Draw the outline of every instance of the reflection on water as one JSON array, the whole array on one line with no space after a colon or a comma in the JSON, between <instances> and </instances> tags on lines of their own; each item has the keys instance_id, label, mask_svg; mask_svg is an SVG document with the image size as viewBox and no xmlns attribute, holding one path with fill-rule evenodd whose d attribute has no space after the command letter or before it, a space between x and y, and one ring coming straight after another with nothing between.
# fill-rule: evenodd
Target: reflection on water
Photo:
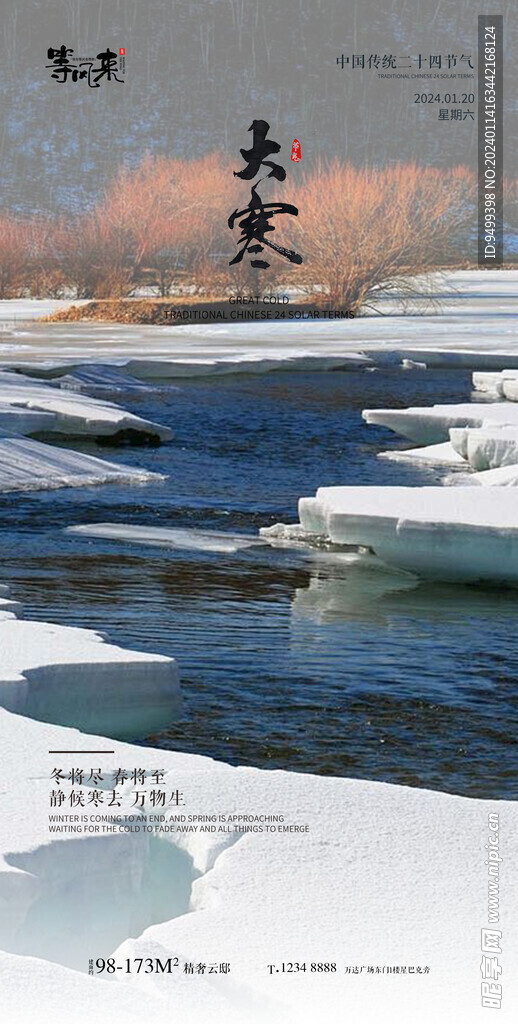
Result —
<instances>
[{"instance_id":1,"label":"reflection on water","mask_svg":"<svg viewBox=\"0 0 518 1024\"><path fill-rule=\"evenodd\" d=\"M323 484L350 483L418 484L437 481L439 470L418 471L409 464L380 462L374 452L400 443L381 428L366 427L359 416L362 406L464 400L469 390L469 375L449 372L415 375L380 373L280 374L271 378L242 378L184 383L179 391L140 395L130 407L175 429L174 443L155 450L124 451L122 459L170 474L167 482L143 488L113 487L0 498L4 579L13 585L13 596L26 602L28 615L102 630L114 642L178 657L184 696L184 718L146 741L239 763L388 781L488 797L514 797L518 703L516 675L518 592L425 584L346 555L256 546L224 554L206 550L160 549L138 542L129 547L113 539L67 534L62 529L72 524L110 522L182 529L204 529L253 534L261 524L295 519L297 497Z\"/></svg>"},{"instance_id":2,"label":"reflection on water","mask_svg":"<svg viewBox=\"0 0 518 1024\"><path fill-rule=\"evenodd\" d=\"M457 622L472 621L475 616L478 620L514 618L518 612L518 590L423 581L410 574L390 569L372 556L353 555L344 557L328 555L329 566L327 573L316 566L308 588L302 588L295 593L292 607L294 616L307 617L320 624L341 623L357 619L381 622L388 627L397 616L441 622L452 627ZM328 575L334 566L335 575Z\"/></svg>"},{"instance_id":3,"label":"reflection on water","mask_svg":"<svg viewBox=\"0 0 518 1024\"><path fill-rule=\"evenodd\" d=\"M298 589L295 593L292 606L293 617L307 618L320 625L357 620L387 622L385 603L393 594L415 592L418 580L409 574L399 573L384 569L383 565L373 566L374 557L357 555L330 556L326 559L339 575L330 577L316 565L308 587Z\"/></svg>"}]
</instances>

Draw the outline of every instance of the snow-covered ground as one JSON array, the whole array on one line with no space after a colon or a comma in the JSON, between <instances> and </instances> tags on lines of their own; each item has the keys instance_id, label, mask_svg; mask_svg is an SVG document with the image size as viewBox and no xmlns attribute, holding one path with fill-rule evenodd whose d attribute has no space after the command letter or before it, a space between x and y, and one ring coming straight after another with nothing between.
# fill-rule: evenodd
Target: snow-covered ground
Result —
<instances>
[{"instance_id":1,"label":"snow-covered ground","mask_svg":"<svg viewBox=\"0 0 518 1024\"><path fill-rule=\"evenodd\" d=\"M518 368L518 270L446 272L422 284L422 296L411 302L396 295L380 298L374 305L381 315L375 315L372 307L366 310L367 315L352 320L308 321L275 319L257 322L188 324L180 327L128 325L87 321L70 323L36 323L35 319L64 304L33 301L0 302L0 364L68 370L72 367L93 362L123 366L135 377L174 377L233 372L266 372L278 368L323 369L365 363L397 365L406 360L430 366L462 366L476 370L500 370Z\"/></svg>"},{"instance_id":2,"label":"snow-covered ground","mask_svg":"<svg viewBox=\"0 0 518 1024\"><path fill-rule=\"evenodd\" d=\"M228 766L203 757L130 746L0 711L5 783L2 789L1 887L4 908L1 929L2 1008L11 1024L70 1024L90 1024L95 1020L120 1024L145 1019L157 1024L183 1019L193 1024L266 1021L306 1024L354 1017L362 1021L474 1024L487 1018L480 1005L481 929L487 925L487 871L488 813L499 814L504 866L517 858L518 804L470 799L385 784ZM183 804L164 808L162 821L147 820L149 832L133 806L135 786L121 790L121 807L75 808L81 814L114 817L114 831L103 831L103 823L83 822L81 832L49 832L48 813L70 813L70 805L49 808L51 790L72 791L70 782L53 783L52 770L101 769L105 801L111 793L111 772L144 768L146 801L155 785L150 772L164 770L163 790L181 793ZM512 967L518 952L516 872L502 870L501 911L505 1003L498 1019L509 1022L518 982ZM136 974L137 958L179 958L171 974ZM111 956L123 970L88 978L88 960ZM311 971L311 963L336 963L336 972ZM183 832L191 815L209 815L209 824L200 822ZM185 963L208 965L205 973L185 974ZM208 973L209 965L230 964L230 973ZM113 750L93 756L49 751ZM307 971L287 972L286 963L307 964ZM395 965L406 968L405 975L382 972ZM269 827L254 818L274 815ZM126 975L126 958L130 958L133 973Z\"/></svg>"}]
</instances>

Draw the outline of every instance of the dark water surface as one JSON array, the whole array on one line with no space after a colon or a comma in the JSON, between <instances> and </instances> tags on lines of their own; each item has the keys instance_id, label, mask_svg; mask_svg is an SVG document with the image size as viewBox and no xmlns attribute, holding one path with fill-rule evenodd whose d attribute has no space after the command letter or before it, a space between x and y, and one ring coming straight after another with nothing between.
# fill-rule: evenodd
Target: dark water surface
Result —
<instances>
[{"instance_id":1,"label":"dark water surface","mask_svg":"<svg viewBox=\"0 0 518 1024\"><path fill-rule=\"evenodd\" d=\"M211 755L228 762L401 783L475 796L516 798L515 776L518 710L518 591L424 584L394 574L365 569L331 554L256 547L229 554L148 547L68 535L62 529L71 524L105 522L256 533L261 525L296 521L296 500L326 484L437 484L439 471L377 459L377 451L406 445L387 431L362 423L362 408L468 400L471 375L460 371L392 372L281 373L182 382L179 388L150 390L147 394L107 395L133 411L173 427L174 441L159 448L80 447L103 457L168 473L169 480L143 487L110 486L0 497L3 554L2 576L31 617L102 630L112 642L178 658L184 697L183 718L147 740L166 748Z\"/></svg>"}]
</instances>

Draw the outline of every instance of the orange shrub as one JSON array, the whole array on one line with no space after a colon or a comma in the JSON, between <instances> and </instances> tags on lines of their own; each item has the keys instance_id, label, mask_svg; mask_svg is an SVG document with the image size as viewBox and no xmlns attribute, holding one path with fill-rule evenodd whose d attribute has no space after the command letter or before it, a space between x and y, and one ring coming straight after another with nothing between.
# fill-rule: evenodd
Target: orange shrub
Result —
<instances>
[{"instance_id":1,"label":"orange shrub","mask_svg":"<svg viewBox=\"0 0 518 1024\"><path fill-rule=\"evenodd\" d=\"M291 280L311 292L319 284L331 305L358 310L378 288L411 280L412 276L465 258L475 215L475 177L463 167L448 171L411 165L361 169L335 161L312 172L296 189L265 182L260 188L265 202L275 199L296 204L300 216L276 216L274 241L301 253L304 263L296 267L272 252L269 271L254 271L247 256L231 268L229 262L237 252L239 229L228 229L228 216L236 209L245 208L249 200L249 185L234 177L232 162L215 153L193 161L146 156L136 168L123 167L104 192L94 209L72 219L42 217L24 220L7 213L0 216L0 299L22 294L61 296L73 290L78 298L124 297L146 284L166 297L176 283L188 284L208 294L221 295L228 289L257 292ZM508 210L512 219L517 193L516 181L508 184Z\"/></svg>"},{"instance_id":2,"label":"orange shrub","mask_svg":"<svg viewBox=\"0 0 518 1024\"><path fill-rule=\"evenodd\" d=\"M298 219L292 219L292 234L304 259L303 267L297 270L297 280L304 278L309 289L318 284L325 288L330 304L355 311L381 286L391 286L406 278L434 269L465 255L469 226L473 222L475 177L463 168L447 171L410 164L377 169L361 169L335 161L312 173L299 188L294 201L299 210Z\"/></svg>"}]
</instances>

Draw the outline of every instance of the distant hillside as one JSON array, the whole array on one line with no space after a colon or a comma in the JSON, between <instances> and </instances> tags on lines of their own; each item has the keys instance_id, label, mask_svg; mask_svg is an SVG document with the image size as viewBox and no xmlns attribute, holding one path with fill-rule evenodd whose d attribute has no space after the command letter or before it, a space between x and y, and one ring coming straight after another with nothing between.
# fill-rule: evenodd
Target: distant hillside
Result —
<instances>
[{"instance_id":1,"label":"distant hillside","mask_svg":"<svg viewBox=\"0 0 518 1024\"><path fill-rule=\"evenodd\" d=\"M359 163L415 160L443 167L465 162L475 167L476 121L439 122L437 104L413 104L414 92L430 88L421 81L379 80L376 71L337 67L336 56L358 54L396 55L470 54L476 68L476 18L481 6L473 0L397 0L382 6L378 0L129 0L15 0L3 12L0 48L1 99L0 168L2 205L20 212L76 210L89 204L122 161L136 163L146 151L190 158L216 149L234 156L239 167L239 148L248 142L247 130L253 117L268 119L272 137L282 143L285 162L294 136L301 141L303 165L335 156ZM94 55L108 47L126 49L126 81L90 90L85 82L57 84L46 69L48 48L63 44L74 48L77 55ZM433 92L476 92L476 79L434 80ZM516 35L511 5L506 3L508 68L514 74ZM511 167L516 143L516 113L509 111L505 127Z\"/></svg>"}]
</instances>

